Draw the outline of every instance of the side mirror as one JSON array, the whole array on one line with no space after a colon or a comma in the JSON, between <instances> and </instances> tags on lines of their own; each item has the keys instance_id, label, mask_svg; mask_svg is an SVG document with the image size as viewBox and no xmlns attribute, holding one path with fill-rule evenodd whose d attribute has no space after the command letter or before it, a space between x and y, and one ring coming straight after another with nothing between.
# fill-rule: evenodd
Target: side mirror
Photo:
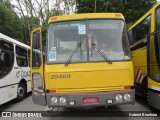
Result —
<instances>
[{"instance_id":1,"label":"side mirror","mask_svg":"<svg viewBox=\"0 0 160 120\"><path fill-rule=\"evenodd\" d=\"M132 30L129 30L128 32L129 40L129 44L131 45L135 44L134 43L133 33Z\"/></svg>"}]
</instances>

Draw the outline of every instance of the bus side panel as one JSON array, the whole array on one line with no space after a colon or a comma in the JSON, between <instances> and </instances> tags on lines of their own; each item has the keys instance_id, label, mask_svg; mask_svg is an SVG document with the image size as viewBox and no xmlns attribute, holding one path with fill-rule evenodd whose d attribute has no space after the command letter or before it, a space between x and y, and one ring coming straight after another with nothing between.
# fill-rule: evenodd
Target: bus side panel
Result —
<instances>
[{"instance_id":1,"label":"bus side panel","mask_svg":"<svg viewBox=\"0 0 160 120\"><path fill-rule=\"evenodd\" d=\"M134 69L134 73L135 87L135 91L137 95L141 96L145 95L142 87L142 83L145 77L146 75L147 77L147 63L146 59L147 61L146 56L147 58L146 54L147 55L146 47L144 47L139 49L138 49L134 51L132 51L133 61ZM138 59L136 58L142 58L140 59L136 60ZM137 77L139 76L141 75L141 77Z\"/></svg>"},{"instance_id":2,"label":"bus side panel","mask_svg":"<svg viewBox=\"0 0 160 120\"><path fill-rule=\"evenodd\" d=\"M31 81L28 81L27 84L27 93L31 91Z\"/></svg>"},{"instance_id":3,"label":"bus side panel","mask_svg":"<svg viewBox=\"0 0 160 120\"><path fill-rule=\"evenodd\" d=\"M10 54L6 55L6 53L8 53L6 48L2 50L0 54L4 53L5 58L4 60L0 60L0 72L1 76L0 81L0 104L6 103L7 102L15 98L17 98L17 92L18 86L21 81L21 80L25 80L26 83L27 81L27 90L28 92L31 91L31 86L29 80L30 82L30 68L28 66L24 67L21 67L17 65L17 58L18 56L16 52L16 46L19 46L25 49L29 49L29 46L26 45L15 40L0 33L0 42L2 41L4 42L0 43L2 46L4 43L9 44L7 43L12 44L13 48L11 52L10 50ZM9 60L13 58L13 60ZM13 55L13 56L10 55L14 54ZM1 51L1 47L0 49ZM4 74L5 73L7 74Z\"/></svg>"},{"instance_id":4,"label":"bus side panel","mask_svg":"<svg viewBox=\"0 0 160 120\"><path fill-rule=\"evenodd\" d=\"M134 68L134 77L136 82L136 78L139 67L140 68L143 75L144 76L148 75L147 74L147 65L146 56L147 58L146 54L147 50L146 52L146 48L147 47L141 48L137 50L133 51L132 50L132 54L133 58L132 57ZM138 59L136 58L142 58L140 59L136 60Z\"/></svg>"},{"instance_id":5,"label":"bus side panel","mask_svg":"<svg viewBox=\"0 0 160 120\"><path fill-rule=\"evenodd\" d=\"M5 103L11 100L16 98L17 96L17 90L18 84L14 85L6 87L0 88L0 94L1 98L0 101L0 105Z\"/></svg>"}]
</instances>

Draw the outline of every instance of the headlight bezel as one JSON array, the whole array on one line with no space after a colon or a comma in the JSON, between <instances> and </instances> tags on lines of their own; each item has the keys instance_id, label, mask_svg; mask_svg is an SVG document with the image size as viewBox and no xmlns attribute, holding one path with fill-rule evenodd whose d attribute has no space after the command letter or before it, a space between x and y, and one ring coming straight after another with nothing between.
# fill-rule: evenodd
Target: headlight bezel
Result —
<instances>
[{"instance_id":1,"label":"headlight bezel","mask_svg":"<svg viewBox=\"0 0 160 120\"><path fill-rule=\"evenodd\" d=\"M50 99L52 104L57 104L58 102L58 97L51 97L51 99ZM54 101L55 101L55 102L54 103Z\"/></svg>"},{"instance_id":2,"label":"headlight bezel","mask_svg":"<svg viewBox=\"0 0 160 120\"><path fill-rule=\"evenodd\" d=\"M62 104L66 104L67 101L66 97L60 97L59 99L59 103ZM65 102L62 102L63 101Z\"/></svg>"},{"instance_id":3,"label":"headlight bezel","mask_svg":"<svg viewBox=\"0 0 160 120\"><path fill-rule=\"evenodd\" d=\"M116 94L115 98L116 102L123 102L123 98L122 94L118 93L119 94Z\"/></svg>"},{"instance_id":4,"label":"headlight bezel","mask_svg":"<svg viewBox=\"0 0 160 120\"><path fill-rule=\"evenodd\" d=\"M125 101L131 101L131 94L127 93L125 93L123 97ZM130 96L129 97L129 98L126 97Z\"/></svg>"}]
</instances>

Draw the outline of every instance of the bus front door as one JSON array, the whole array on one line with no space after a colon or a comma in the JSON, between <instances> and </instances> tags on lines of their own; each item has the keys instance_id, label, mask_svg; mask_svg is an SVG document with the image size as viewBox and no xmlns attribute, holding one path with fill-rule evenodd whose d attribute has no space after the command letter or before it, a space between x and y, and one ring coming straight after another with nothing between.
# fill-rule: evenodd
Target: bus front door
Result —
<instances>
[{"instance_id":1,"label":"bus front door","mask_svg":"<svg viewBox=\"0 0 160 120\"><path fill-rule=\"evenodd\" d=\"M44 70L43 72L44 68L43 58L42 43L42 33L41 28L38 28L34 30L31 33L31 48L30 57L31 73L32 89L32 98L34 103L37 104L45 106L46 104L46 100L45 87L44 74L43 76Z\"/></svg>"}]
</instances>

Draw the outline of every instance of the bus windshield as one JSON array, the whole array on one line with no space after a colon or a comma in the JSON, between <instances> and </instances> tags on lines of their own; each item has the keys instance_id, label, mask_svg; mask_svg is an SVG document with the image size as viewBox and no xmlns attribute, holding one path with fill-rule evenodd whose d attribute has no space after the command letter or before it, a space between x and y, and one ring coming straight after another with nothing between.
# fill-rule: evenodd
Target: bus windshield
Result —
<instances>
[{"instance_id":1,"label":"bus windshield","mask_svg":"<svg viewBox=\"0 0 160 120\"><path fill-rule=\"evenodd\" d=\"M93 47L95 45L107 56L109 60L114 61L120 61L129 60L131 59L130 54L128 41L128 37L126 32L125 25L123 20L99 19L95 20L91 20L71 21L59 22L55 23L51 23L49 26L48 32L47 53L48 51L47 58L47 63L66 63L67 60L70 56L77 45L80 42L80 46L76 52L72 57L70 63L83 62L92 62L90 61L103 62L107 60Z\"/></svg>"}]
</instances>

